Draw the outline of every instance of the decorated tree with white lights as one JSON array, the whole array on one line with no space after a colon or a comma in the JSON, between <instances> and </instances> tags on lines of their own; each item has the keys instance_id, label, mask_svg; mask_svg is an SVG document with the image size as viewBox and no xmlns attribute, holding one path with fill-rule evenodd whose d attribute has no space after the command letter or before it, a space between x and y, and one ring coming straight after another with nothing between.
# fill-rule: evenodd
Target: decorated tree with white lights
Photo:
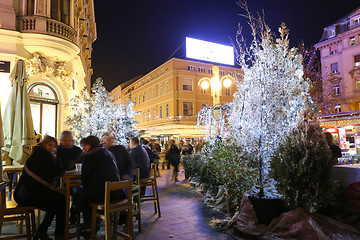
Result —
<instances>
[{"instance_id":1,"label":"decorated tree with white lights","mask_svg":"<svg viewBox=\"0 0 360 240\"><path fill-rule=\"evenodd\" d=\"M237 61L243 71L243 79L237 82L237 91L234 95L234 100L229 121L229 135L253 158L249 158L249 166L258 165L259 175L259 187L255 190L261 197L265 196L270 197L276 192L272 180L268 178L269 162L274 152L285 134L296 125L299 119L299 111L311 100L308 93L309 84L303 77L302 55L297 54L297 48L289 48L288 30L283 23L279 29L280 37L276 38L262 16L256 18L252 16L245 1L240 1L239 5L247 12L246 17L252 31L252 44L247 45L242 35L242 29L240 25L237 36Z\"/></svg>"},{"instance_id":2,"label":"decorated tree with white lights","mask_svg":"<svg viewBox=\"0 0 360 240\"><path fill-rule=\"evenodd\" d=\"M126 145L129 138L140 135L135 128L135 124L133 107L134 103L130 102L120 105L115 104L114 100L104 86L101 78L97 78L91 90L93 94L90 96L87 90L83 89L80 95L71 99L70 104L70 109L71 113L65 124L74 132L75 138L78 142L82 138L90 135L94 135L100 138L106 132L113 133L118 144Z\"/></svg>"}]
</instances>

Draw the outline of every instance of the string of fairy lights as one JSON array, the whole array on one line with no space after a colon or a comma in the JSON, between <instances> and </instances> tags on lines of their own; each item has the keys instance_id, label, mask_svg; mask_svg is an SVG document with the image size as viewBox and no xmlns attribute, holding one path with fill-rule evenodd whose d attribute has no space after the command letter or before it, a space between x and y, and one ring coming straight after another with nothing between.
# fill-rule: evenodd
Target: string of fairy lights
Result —
<instances>
[{"instance_id":1,"label":"string of fairy lights","mask_svg":"<svg viewBox=\"0 0 360 240\"><path fill-rule=\"evenodd\" d=\"M181 116L183 115L175 116L163 117L156 115L148 114L144 112L139 111L134 114L138 116L140 116L138 117L143 118L141 122L155 120L175 120L186 120L190 119L198 117L196 116L198 115Z\"/></svg>"}]
</instances>

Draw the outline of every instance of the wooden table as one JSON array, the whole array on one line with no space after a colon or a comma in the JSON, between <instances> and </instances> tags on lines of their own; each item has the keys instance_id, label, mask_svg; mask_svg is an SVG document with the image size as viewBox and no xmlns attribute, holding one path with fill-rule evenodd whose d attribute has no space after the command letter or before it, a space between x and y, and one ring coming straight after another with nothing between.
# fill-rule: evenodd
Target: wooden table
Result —
<instances>
[{"instance_id":1,"label":"wooden table","mask_svg":"<svg viewBox=\"0 0 360 240\"><path fill-rule=\"evenodd\" d=\"M81 176L81 172L77 172L73 171L75 172L69 172L60 177L61 183L61 187L65 188L66 206L65 225L65 239L67 240L76 236L79 240L79 236L76 231L76 233L70 234L69 231L70 226L69 222L70 214L70 188L72 187L81 186L81 180L80 182Z\"/></svg>"},{"instance_id":2,"label":"wooden table","mask_svg":"<svg viewBox=\"0 0 360 240\"><path fill-rule=\"evenodd\" d=\"M19 173L19 177L22 172L24 167L24 165L13 165L9 166L3 166L3 172L8 174L9 180L9 187L8 200L11 201L12 195L12 189L14 173Z\"/></svg>"}]
</instances>

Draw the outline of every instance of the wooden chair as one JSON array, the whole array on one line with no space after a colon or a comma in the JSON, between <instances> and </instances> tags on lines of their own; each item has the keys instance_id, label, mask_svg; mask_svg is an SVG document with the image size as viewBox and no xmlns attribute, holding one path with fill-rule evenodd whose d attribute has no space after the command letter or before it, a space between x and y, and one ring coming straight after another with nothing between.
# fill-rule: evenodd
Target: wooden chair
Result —
<instances>
[{"instance_id":1,"label":"wooden chair","mask_svg":"<svg viewBox=\"0 0 360 240\"><path fill-rule=\"evenodd\" d=\"M7 208L6 203L6 187L5 182L1 182L0 185L0 233L1 235L2 226L4 222L15 221L21 221L21 222L25 220L26 224L26 234L21 234L9 236L1 236L0 239L7 239L26 238L29 240L31 240L32 236L36 232L35 213L35 207L24 206L24 207L20 206L16 206ZM22 224L19 225L22 226ZM31 219L31 224L30 222Z\"/></svg>"},{"instance_id":2,"label":"wooden chair","mask_svg":"<svg viewBox=\"0 0 360 240\"><path fill-rule=\"evenodd\" d=\"M156 168L154 164L152 164L150 170L151 176L150 178L142 179L141 178L140 183L141 187L151 187L152 191L153 192L149 195L145 195L147 194L141 196L141 202L149 201L153 201L155 214L158 213L159 219L161 216L160 206L159 199L157 184L156 169Z\"/></svg>"},{"instance_id":3,"label":"wooden chair","mask_svg":"<svg viewBox=\"0 0 360 240\"><path fill-rule=\"evenodd\" d=\"M103 205L92 204L92 211L91 234L91 239L96 239L96 218L102 218L105 222L106 233L105 240L111 240L111 214L115 213L114 214L113 231L113 237L115 238L116 234L126 239L133 240L133 219L132 208L133 210L132 201L132 189L133 185L131 179L126 181L116 182L105 182L105 200ZM116 202L110 202L110 192L127 189L128 193L128 198L122 201ZM117 231L118 226L119 212L125 212L127 215L127 223L128 233Z\"/></svg>"},{"instance_id":4,"label":"wooden chair","mask_svg":"<svg viewBox=\"0 0 360 240\"><path fill-rule=\"evenodd\" d=\"M133 217L136 217L138 222L138 229L140 233L142 231L141 220L141 197L140 177L140 169L138 168L136 169L135 169L133 174L134 178L133 186L132 188L133 206Z\"/></svg>"}]
</instances>

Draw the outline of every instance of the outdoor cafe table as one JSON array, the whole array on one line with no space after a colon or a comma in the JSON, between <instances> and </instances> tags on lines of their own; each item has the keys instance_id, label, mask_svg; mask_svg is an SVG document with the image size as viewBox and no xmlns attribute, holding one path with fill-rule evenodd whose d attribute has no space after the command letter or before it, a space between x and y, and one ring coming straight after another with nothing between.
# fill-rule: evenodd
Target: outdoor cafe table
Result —
<instances>
[{"instance_id":1,"label":"outdoor cafe table","mask_svg":"<svg viewBox=\"0 0 360 240\"><path fill-rule=\"evenodd\" d=\"M22 173L24 165L13 165L9 166L3 166L3 172L6 173L7 173L9 180L9 187L8 200L11 201L12 195L12 189L14 173L18 173L20 175ZM19 180L19 175L18 178Z\"/></svg>"},{"instance_id":2,"label":"outdoor cafe table","mask_svg":"<svg viewBox=\"0 0 360 240\"><path fill-rule=\"evenodd\" d=\"M77 233L70 234L69 231L70 226L69 222L70 212L70 188L72 187L81 186L81 182L80 180L81 176L81 172L72 171L66 173L62 176L60 177L61 183L61 188L65 188L66 206L65 225L65 239L67 240L74 237L79 237Z\"/></svg>"}]
</instances>

